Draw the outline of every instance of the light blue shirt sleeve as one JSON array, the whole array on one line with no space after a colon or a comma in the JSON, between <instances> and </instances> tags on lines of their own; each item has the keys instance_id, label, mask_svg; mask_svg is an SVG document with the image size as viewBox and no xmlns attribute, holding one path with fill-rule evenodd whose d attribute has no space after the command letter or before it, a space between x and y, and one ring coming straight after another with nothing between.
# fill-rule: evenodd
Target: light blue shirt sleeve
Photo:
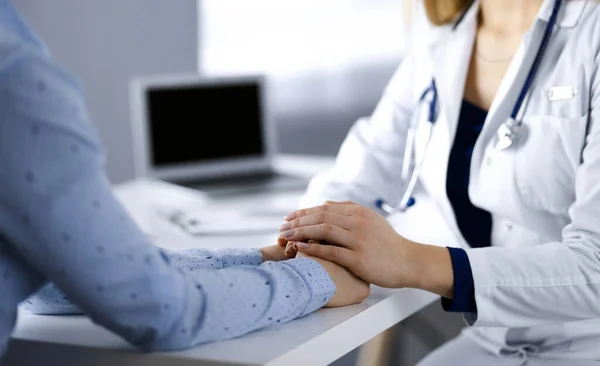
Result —
<instances>
[{"instance_id":1,"label":"light blue shirt sleeve","mask_svg":"<svg viewBox=\"0 0 600 366\"><path fill-rule=\"evenodd\" d=\"M20 303L31 294L30 288L19 290L21 276L41 277L59 287L70 302L74 303L96 323L107 328L143 350L174 350L187 348L205 342L236 337L263 327L286 322L309 313L324 305L334 294L335 286L322 266L308 258L251 265L229 266L229 258L222 258L223 269L200 268L192 270L187 259L179 260L153 245L143 234L115 198L104 172L104 155L97 135L89 121L80 90L75 82L38 47L12 35L0 22L0 205L0 234L13 254L1 257L0 286L15 298L0 297L0 310L14 312L10 304ZM0 317L0 334L9 334L15 323ZM14 266L27 270L12 271Z\"/></svg>"},{"instance_id":2,"label":"light blue shirt sleeve","mask_svg":"<svg viewBox=\"0 0 600 366\"><path fill-rule=\"evenodd\" d=\"M259 266L262 262L262 255L260 249L227 249L211 250L199 248L192 248L175 252L173 252L163 249L167 256L177 265L185 270L190 272L202 269L209 269L213 270L227 268L238 265ZM68 315L83 314L82 310L72 302L68 298L54 283L48 283L21 304L21 308L32 313L40 315Z\"/></svg>"}]
</instances>

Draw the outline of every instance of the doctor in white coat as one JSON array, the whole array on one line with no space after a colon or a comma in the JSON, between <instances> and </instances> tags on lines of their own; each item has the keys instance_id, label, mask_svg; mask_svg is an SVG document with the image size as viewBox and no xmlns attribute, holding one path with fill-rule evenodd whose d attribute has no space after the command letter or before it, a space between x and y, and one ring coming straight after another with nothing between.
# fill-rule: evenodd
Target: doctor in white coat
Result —
<instances>
[{"instance_id":1,"label":"doctor in white coat","mask_svg":"<svg viewBox=\"0 0 600 366\"><path fill-rule=\"evenodd\" d=\"M302 253L338 262L368 282L385 287L414 287L440 294L446 310L462 312L469 326L455 339L428 356L421 365L588 365L600 358L600 3L593 0L425 0L415 20L417 40L393 77L371 117L359 120L350 131L330 172L314 178L301 204L306 208L290 213L281 229L283 239L295 244ZM420 209L421 219L394 230L382 213L402 218ZM445 238L435 243L410 239L401 234L416 229L426 235L446 231ZM326 200L353 202L322 204ZM335 245L317 244L319 239Z\"/></svg>"}]
</instances>

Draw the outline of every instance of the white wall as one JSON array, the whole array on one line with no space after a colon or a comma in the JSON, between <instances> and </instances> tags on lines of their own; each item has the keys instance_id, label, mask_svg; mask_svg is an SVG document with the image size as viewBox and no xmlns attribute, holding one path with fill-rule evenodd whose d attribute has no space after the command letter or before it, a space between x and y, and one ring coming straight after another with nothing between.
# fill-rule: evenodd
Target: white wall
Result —
<instances>
[{"instance_id":1,"label":"white wall","mask_svg":"<svg viewBox=\"0 0 600 366\"><path fill-rule=\"evenodd\" d=\"M332 155L336 153L349 128L358 118L371 114L384 89L401 59L405 42L405 12L403 0L251 0L203 0L199 8L201 51L199 55L200 71L206 74L230 74L263 73L269 77L272 107L277 125L279 151L286 153L319 154Z\"/></svg>"},{"instance_id":2,"label":"white wall","mask_svg":"<svg viewBox=\"0 0 600 366\"><path fill-rule=\"evenodd\" d=\"M112 182L119 182L133 177L133 153L131 142L128 84L131 76L167 72L195 72L197 68L197 0L12 0L48 45L55 58L78 78L83 83L90 113L108 152L108 173Z\"/></svg>"},{"instance_id":3,"label":"white wall","mask_svg":"<svg viewBox=\"0 0 600 366\"><path fill-rule=\"evenodd\" d=\"M201 17L200 32L203 48L199 58L202 62L203 72L210 73L264 72L276 77L295 77L318 70L335 75L354 65L369 64L379 64L397 60L404 48L404 4L402 0L255 0L203 0L199 8Z\"/></svg>"}]
</instances>

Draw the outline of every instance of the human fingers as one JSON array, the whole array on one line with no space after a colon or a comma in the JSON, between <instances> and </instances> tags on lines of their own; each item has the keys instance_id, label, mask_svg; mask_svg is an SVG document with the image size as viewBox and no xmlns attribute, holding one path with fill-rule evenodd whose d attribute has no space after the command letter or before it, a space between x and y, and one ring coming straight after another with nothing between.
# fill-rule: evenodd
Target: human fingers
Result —
<instances>
[{"instance_id":1,"label":"human fingers","mask_svg":"<svg viewBox=\"0 0 600 366\"><path fill-rule=\"evenodd\" d=\"M354 226L354 221L351 216L330 212L320 212L309 215L300 217L283 224L279 229L282 232L304 226L311 226L321 224L329 224L337 226L344 229L349 230Z\"/></svg>"},{"instance_id":2,"label":"human fingers","mask_svg":"<svg viewBox=\"0 0 600 366\"><path fill-rule=\"evenodd\" d=\"M290 241L305 242L309 240L323 240L329 243L352 248L356 245L351 232L338 226L327 223L321 223L323 224L318 224L307 226L298 227L294 229L287 230L281 233L281 236Z\"/></svg>"},{"instance_id":3,"label":"human fingers","mask_svg":"<svg viewBox=\"0 0 600 366\"><path fill-rule=\"evenodd\" d=\"M297 242L296 245L300 253L303 253L309 256L323 259L348 268L352 268L356 265L357 259L356 261L357 256L356 252L346 248L330 245L316 244L301 242Z\"/></svg>"},{"instance_id":4,"label":"human fingers","mask_svg":"<svg viewBox=\"0 0 600 366\"><path fill-rule=\"evenodd\" d=\"M321 212L331 212L350 216L357 205L353 204L338 203L334 204L327 204L296 210L292 212L284 218L286 221L290 221L300 217L309 215Z\"/></svg>"}]
</instances>

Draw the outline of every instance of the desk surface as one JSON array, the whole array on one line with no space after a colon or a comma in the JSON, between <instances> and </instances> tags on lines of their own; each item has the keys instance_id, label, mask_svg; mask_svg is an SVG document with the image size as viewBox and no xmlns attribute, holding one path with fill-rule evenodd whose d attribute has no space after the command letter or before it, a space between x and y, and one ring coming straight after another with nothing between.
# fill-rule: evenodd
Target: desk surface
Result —
<instances>
[{"instance_id":1,"label":"desk surface","mask_svg":"<svg viewBox=\"0 0 600 366\"><path fill-rule=\"evenodd\" d=\"M326 365L330 363L436 300L434 295L418 290L411 289L393 290L373 287L370 297L361 304L337 309L323 309L295 321L255 332L237 339L206 344L186 351L154 354L141 354L135 351L123 340L110 332L92 323L85 316L38 316L21 311L4 366L30 364L52 359L58 365L164 365L222 365ZM259 247L276 243L277 231L243 235L190 237L166 222L160 222L148 215L148 207L139 203L149 197L134 184L126 184L116 189L125 205L147 233L153 237L157 245L173 249L194 247ZM246 210L261 209L279 215L295 208L302 191L261 194L231 198L221 198L217 201L211 201L201 196L194 198L207 208ZM277 161L287 170L302 167L300 174L310 175L323 169L331 163L331 159L293 157Z\"/></svg>"}]
</instances>

